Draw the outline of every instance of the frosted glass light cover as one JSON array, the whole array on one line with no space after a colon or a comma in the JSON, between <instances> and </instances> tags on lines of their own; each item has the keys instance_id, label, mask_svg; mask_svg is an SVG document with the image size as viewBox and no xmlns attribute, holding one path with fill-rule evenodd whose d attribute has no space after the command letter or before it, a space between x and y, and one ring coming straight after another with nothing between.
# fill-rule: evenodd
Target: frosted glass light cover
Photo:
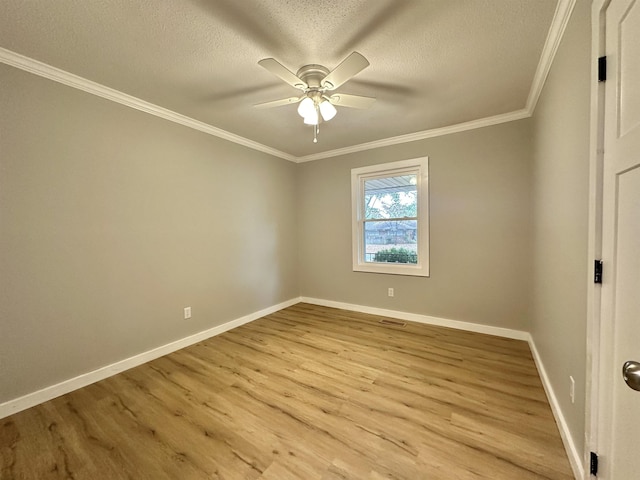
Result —
<instances>
[{"instance_id":1,"label":"frosted glass light cover","mask_svg":"<svg viewBox=\"0 0 640 480\"><path fill-rule=\"evenodd\" d=\"M314 101L309 97L307 97L301 101L298 108L298 112L300 116L304 118L310 115L313 115L316 109L315 108Z\"/></svg>"},{"instance_id":2,"label":"frosted glass light cover","mask_svg":"<svg viewBox=\"0 0 640 480\"><path fill-rule=\"evenodd\" d=\"M319 108L321 114L324 121L328 121L332 119L336 115L337 111L335 107L327 100L323 100L320 104Z\"/></svg>"},{"instance_id":3,"label":"frosted glass light cover","mask_svg":"<svg viewBox=\"0 0 640 480\"><path fill-rule=\"evenodd\" d=\"M318 110L314 108L310 114L305 116L304 119L304 124L311 125L318 125L319 123L319 117Z\"/></svg>"}]
</instances>

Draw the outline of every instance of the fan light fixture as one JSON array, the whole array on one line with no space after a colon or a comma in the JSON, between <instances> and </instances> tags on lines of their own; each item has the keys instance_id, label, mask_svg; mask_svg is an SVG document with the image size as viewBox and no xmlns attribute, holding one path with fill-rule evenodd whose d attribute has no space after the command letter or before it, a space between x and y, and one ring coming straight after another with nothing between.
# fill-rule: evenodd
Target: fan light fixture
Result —
<instances>
[{"instance_id":1,"label":"fan light fixture","mask_svg":"<svg viewBox=\"0 0 640 480\"><path fill-rule=\"evenodd\" d=\"M369 108L376 98L346 94L324 94L338 88L369 65L369 61L357 52L353 52L340 64L332 71L321 65L313 64L304 65L295 74L289 70L273 58L262 59L257 63L296 89L302 90L303 94L298 97L290 97L255 105L256 108L268 108L281 106L299 102L298 113L303 119L304 124L314 126L314 143L317 143L320 122L332 120L337 113L336 106L355 108Z\"/></svg>"},{"instance_id":2,"label":"fan light fixture","mask_svg":"<svg viewBox=\"0 0 640 480\"><path fill-rule=\"evenodd\" d=\"M317 92L311 92L311 96L305 97L300 103L298 109L298 114L304 119L304 123L308 125L317 125L319 122L321 117L323 121L328 121L334 118L337 113L336 108L332 105L328 99L321 97L319 103L318 100Z\"/></svg>"}]
</instances>

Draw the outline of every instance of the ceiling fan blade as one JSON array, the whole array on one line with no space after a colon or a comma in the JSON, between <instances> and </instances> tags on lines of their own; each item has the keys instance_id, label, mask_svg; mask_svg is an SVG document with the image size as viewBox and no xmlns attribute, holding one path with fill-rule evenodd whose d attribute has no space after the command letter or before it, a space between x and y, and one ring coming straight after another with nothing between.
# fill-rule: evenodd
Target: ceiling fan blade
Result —
<instances>
[{"instance_id":1,"label":"ceiling fan blade","mask_svg":"<svg viewBox=\"0 0 640 480\"><path fill-rule=\"evenodd\" d=\"M370 64L369 63L366 58L357 52L353 52L340 64L322 80L322 87L327 90L334 90L356 75Z\"/></svg>"},{"instance_id":2,"label":"ceiling fan blade","mask_svg":"<svg viewBox=\"0 0 640 480\"><path fill-rule=\"evenodd\" d=\"M266 102L253 105L256 108L260 109L264 109L287 105L296 103L306 97L303 96L301 97L291 97L284 99Z\"/></svg>"},{"instance_id":3,"label":"ceiling fan blade","mask_svg":"<svg viewBox=\"0 0 640 480\"><path fill-rule=\"evenodd\" d=\"M309 86L289 70L273 58L267 58L259 61L258 64L273 74L277 76L293 87L304 90Z\"/></svg>"},{"instance_id":4,"label":"ceiling fan blade","mask_svg":"<svg viewBox=\"0 0 640 480\"><path fill-rule=\"evenodd\" d=\"M365 109L370 108L376 100L374 97L360 96L359 95L343 94L338 93L333 95L329 97L329 101L333 104L339 106L354 108Z\"/></svg>"}]
</instances>

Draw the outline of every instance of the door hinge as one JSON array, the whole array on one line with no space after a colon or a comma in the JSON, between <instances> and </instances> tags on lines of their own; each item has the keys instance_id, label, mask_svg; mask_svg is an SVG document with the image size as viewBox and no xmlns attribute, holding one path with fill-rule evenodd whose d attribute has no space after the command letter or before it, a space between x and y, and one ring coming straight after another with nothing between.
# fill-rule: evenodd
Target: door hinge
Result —
<instances>
[{"instance_id":1,"label":"door hinge","mask_svg":"<svg viewBox=\"0 0 640 480\"><path fill-rule=\"evenodd\" d=\"M590 474L596 476L597 476L598 470L598 456L595 452L590 452Z\"/></svg>"},{"instance_id":2,"label":"door hinge","mask_svg":"<svg viewBox=\"0 0 640 480\"><path fill-rule=\"evenodd\" d=\"M603 272L603 264L602 260L595 260L594 265L594 283L597 284L602 284Z\"/></svg>"},{"instance_id":3,"label":"door hinge","mask_svg":"<svg viewBox=\"0 0 640 480\"><path fill-rule=\"evenodd\" d=\"M598 58L598 82L602 82L606 81L607 77L607 56L603 56Z\"/></svg>"}]
</instances>

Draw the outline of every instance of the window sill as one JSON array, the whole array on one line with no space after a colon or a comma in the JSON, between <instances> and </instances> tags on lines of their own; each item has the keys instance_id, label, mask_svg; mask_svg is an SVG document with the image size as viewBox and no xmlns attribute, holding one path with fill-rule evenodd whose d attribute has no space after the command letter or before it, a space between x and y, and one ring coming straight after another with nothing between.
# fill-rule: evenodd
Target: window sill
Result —
<instances>
[{"instance_id":1,"label":"window sill","mask_svg":"<svg viewBox=\"0 0 640 480\"><path fill-rule=\"evenodd\" d=\"M429 277L429 272L428 267L419 265L400 265L376 263L370 264L353 264L353 271L355 272L374 273L396 275L412 276L425 277Z\"/></svg>"}]
</instances>

